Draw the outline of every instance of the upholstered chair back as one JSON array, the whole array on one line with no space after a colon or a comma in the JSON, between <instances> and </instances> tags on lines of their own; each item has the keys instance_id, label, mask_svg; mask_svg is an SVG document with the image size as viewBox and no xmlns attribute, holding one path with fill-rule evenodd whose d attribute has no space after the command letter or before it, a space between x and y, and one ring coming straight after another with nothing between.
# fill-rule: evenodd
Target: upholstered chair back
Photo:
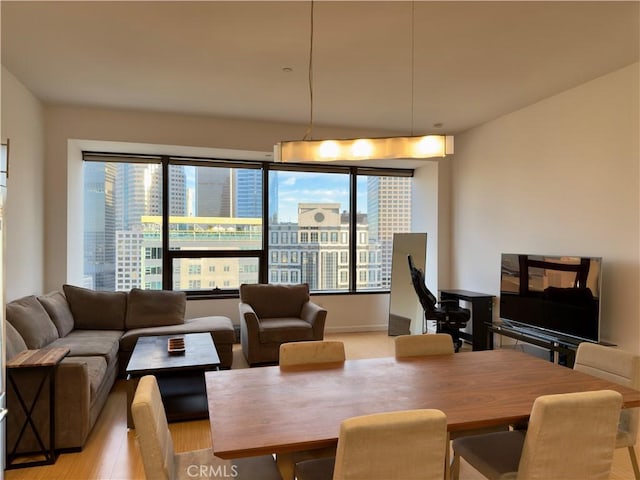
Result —
<instances>
[{"instance_id":1,"label":"upholstered chair back","mask_svg":"<svg viewBox=\"0 0 640 480\"><path fill-rule=\"evenodd\" d=\"M574 369L618 384L640 390L640 356L616 348L584 342L578 346L574 365ZM632 409L625 409L621 412L617 444L618 448L631 446L635 445L638 433L640 409L634 408Z\"/></svg>"},{"instance_id":2,"label":"upholstered chair back","mask_svg":"<svg viewBox=\"0 0 640 480\"><path fill-rule=\"evenodd\" d=\"M445 414L438 410L408 410L367 415L344 420L340 429L333 480L399 479L443 480L445 471L445 454L448 447L447 436L447 420Z\"/></svg>"},{"instance_id":3,"label":"upholstered chair back","mask_svg":"<svg viewBox=\"0 0 640 480\"><path fill-rule=\"evenodd\" d=\"M250 304L257 316L262 319L267 318L300 317L303 305L307 303L310 299L308 284L288 285L256 284L242 284L240 287L240 302Z\"/></svg>"},{"instance_id":4,"label":"upholstered chair back","mask_svg":"<svg viewBox=\"0 0 640 480\"><path fill-rule=\"evenodd\" d=\"M291 342L280 345L279 362L279 366L289 366L307 364L316 364L336 362L344 362L346 357L345 352L344 343L339 341L304 341L300 342Z\"/></svg>"},{"instance_id":5,"label":"upholstered chair back","mask_svg":"<svg viewBox=\"0 0 640 480\"><path fill-rule=\"evenodd\" d=\"M519 464L517 480L563 479L568 480L607 480L610 474L616 438L618 420L622 403L622 396L617 392L609 390L582 392L557 395L548 395L540 397L534 402Z\"/></svg>"},{"instance_id":6,"label":"upholstered chair back","mask_svg":"<svg viewBox=\"0 0 640 480\"><path fill-rule=\"evenodd\" d=\"M444 333L437 333L435 334L409 335L404 335L396 337L394 341L395 345L395 355L397 358L417 356L454 354L454 347L451 335Z\"/></svg>"},{"instance_id":7,"label":"upholstered chair back","mask_svg":"<svg viewBox=\"0 0 640 480\"><path fill-rule=\"evenodd\" d=\"M131 407L131 411L134 423L145 472L147 479L162 480L173 480L175 476L175 457L172 438L168 426L160 393L156 379L152 376L144 376L139 381Z\"/></svg>"}]
</instances>

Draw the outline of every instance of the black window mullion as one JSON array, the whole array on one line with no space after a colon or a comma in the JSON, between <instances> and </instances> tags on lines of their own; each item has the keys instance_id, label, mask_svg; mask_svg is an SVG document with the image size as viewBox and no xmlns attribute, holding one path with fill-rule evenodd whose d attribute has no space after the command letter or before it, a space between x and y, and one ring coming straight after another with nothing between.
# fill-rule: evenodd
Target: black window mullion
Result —
<instances>
[{"instance_id":1,"label":"black window mullion","mask_svg":"<svg viewBox=\"0 0 640 480\"><path fill-rule=\"evenodd\" d=\"M350 169L350 211L349 220L350 238L349 253L350 257L349 268L349 291L352 293L356 292L357 282L357 169L354 167Z\"/></svg>"},{"instance_id":2,"label":"black window mullion","mask_svg":"<svg viewBox=\"0 0 640 480\"><path fill-rule=\"evenodd\" d=\"M173 290L173 270L172 259L169 253L169 244L170 232L169 228L170 212L170 194L169 190L170 186L169 171L169 157L163 155L162 160L162 242L163 262L162 260L163 270L162 281L164 290Z\"/></svg>"},{"instance_id":3,"label":"black window mullion","mask_svg":"<svg viewBox=\"0 0 640 480\"><path fill-rule=\"evenodd\" d=\"M268 270L269 248L269 227L270 223L269 212L270 208L269 201L269 191L270 169L270 165L267 163L263 164L262 187L262 217L263 221L262 238L262 255L259 261L259 283L268 283Z\"/></svg>"}]
</instances>

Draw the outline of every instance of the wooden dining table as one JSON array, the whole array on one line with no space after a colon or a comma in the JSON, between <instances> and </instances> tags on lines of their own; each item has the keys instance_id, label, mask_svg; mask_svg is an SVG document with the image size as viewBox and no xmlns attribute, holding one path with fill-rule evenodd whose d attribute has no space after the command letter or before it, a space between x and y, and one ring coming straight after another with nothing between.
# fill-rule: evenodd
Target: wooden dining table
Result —
<instances>
[{"instance_id":1,"label":"wooden dining table","mask_svg":"<svg viewBox=\"0 0 640 480\"><path fill-rule=\"evenodd\" d=\"M268 367L211 372L205 374L208 405L214 453L220 458L229 459L275 453L284 478L292 478L294 452L336 447L341 422L348 418L372 413L414 409L439 409L447 415L448 431L452 434L523 422L528 419L534 400L541 395L608 389L621 392L625 408L640 406L640 391L629 388L570 369L518 351L504 349L399 359L391 357L353 360L343 362L290 367Z\"/></svg>"}]
</instances>

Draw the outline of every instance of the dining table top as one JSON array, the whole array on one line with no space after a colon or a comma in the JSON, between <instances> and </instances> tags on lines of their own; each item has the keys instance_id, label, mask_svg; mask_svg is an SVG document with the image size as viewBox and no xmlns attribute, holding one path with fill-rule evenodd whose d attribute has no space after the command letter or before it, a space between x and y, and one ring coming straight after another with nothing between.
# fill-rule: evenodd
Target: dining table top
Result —
<instances>
[{"instance_id":1,"label":"dining table top","mask_svg":"<svg viewBox=\"0 0 640 480\"><path fill-rule=\"evenodd\" d=\"M528 419L534 400L541 395L610 389L622 393L625 408L640 406L640 392L518 351L503 349L398 359L391 357L351 360L343 362L286 367L277 366L210 372L205 373L208 407L215 455L227 459L266 454L281 454L336 446L341 422L350 417L389 411L416 409L439 409L447 415L448 430L452 433L522 422Z\"/></svg>"}]
</instances>

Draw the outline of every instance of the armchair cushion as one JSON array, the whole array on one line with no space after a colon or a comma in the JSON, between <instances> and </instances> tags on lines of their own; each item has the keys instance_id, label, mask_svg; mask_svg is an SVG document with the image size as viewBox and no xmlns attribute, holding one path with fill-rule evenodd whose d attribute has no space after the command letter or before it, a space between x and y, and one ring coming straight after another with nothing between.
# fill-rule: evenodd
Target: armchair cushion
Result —
<instances>
[{"instance_id":1,"label":"armchair cushion","mask_svg":"<svg viewBox=\"0 0 640 480\"><path fill-rule=\"evenodd\" d=\"M298 318L264 318L260 319L259 336L261 343L282 343L305 340L314 340L311 325L307 322Z\"/></svg>"},{"instance_id":2,"label":"armchair cushion","mask_svg":"<svg viewBox=\"0 0 640 480\"><path fill-rule=\"evenodd\" d=\"M240 296L241 302L250 304L259 319L268 318L291 317L299 318L303 307L310 300L308 284L290 285L252 284L244 284L240 286Z\"/></svg>"}]
</instances>

